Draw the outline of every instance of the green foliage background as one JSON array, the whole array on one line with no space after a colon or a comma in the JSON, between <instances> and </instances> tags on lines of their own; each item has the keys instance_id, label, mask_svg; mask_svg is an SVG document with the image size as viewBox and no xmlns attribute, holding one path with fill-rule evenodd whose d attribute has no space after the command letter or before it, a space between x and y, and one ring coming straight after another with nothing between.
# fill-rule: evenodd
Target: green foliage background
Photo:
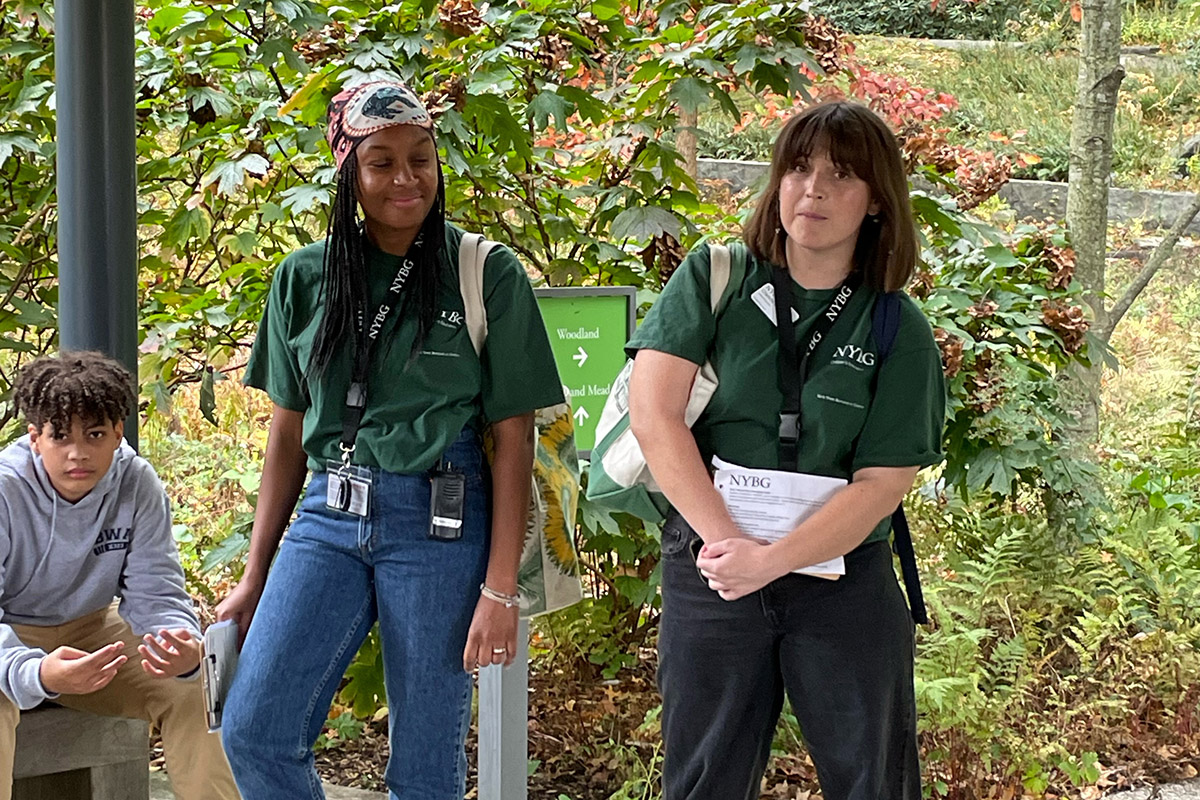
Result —
<instances>
[{"instance_id":1,"label":"green foliage background","mask_svg":"<svg viewBox=\"0 0 1200 800\"><path fill-rule=\"evenodd\" d=\"M322 135L326 102L341 85L379 72L400 73L438 112L439 142L448 174L448 207L456 220L511 244L551 283L639 283L660 278L629 244L666 236L689 244L720 211L702 202L664 137L677 126L678 113L713 99L732 110L728 82L790 93L806 83L796 66L812 63L797 27L804 14L795 6L751 0L730 13L716 5L685 25L683 4L661 3L632 28L617 2L493 4L480 19L472 6L465 23L440 16L432 2L373 3L294 0L178 3L138 3L137 50L139 212L142 279L142 378L152 405L169 403L170 388L234 366L252 336L273 268L283 254L321 235L334 177ZM7 189L0 241L6 255L0 288L7 300L0 328L11 334L0 346L22 355L45 351L53 342L54 270L53 143L52 21L49 4L6 4L2 23L5 78L0 103L10 133L0 135L0 180ZM589 145L567 151L549 132L569 133L588 130ZM583 69L608 78L586 89L570 81ZM706 25L707 37L695 43L690 25ZM12 378L8 369L0 378L0 393Z\"/></svg>"},{"instance_id":2,"label":"green foliage background","mask_svg":"<svg viewBox=\"0 0 1200 800\"><path fill-rule=\"evenodd\" d=\"M1014 38L1021 15L1032 4L1010 0L981 0L975 3L964 0L948 0L932 4L926 0L815 0L812 10L827 17L833 24L850 33L937 39L1003 40Z\"/></svg>"}]
</instances>

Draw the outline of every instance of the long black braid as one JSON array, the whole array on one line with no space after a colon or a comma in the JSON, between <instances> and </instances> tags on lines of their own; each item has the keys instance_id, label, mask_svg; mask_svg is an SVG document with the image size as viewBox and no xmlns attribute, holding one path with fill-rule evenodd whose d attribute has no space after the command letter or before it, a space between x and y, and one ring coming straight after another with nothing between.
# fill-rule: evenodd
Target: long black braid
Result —
<instances>
[{"instance_id":1,"label":"long black braid","mask_svg":"<svg viewBox=\"0 0 1200 800\"><path fill-rule=\"evenodd\" d=\"M424 221L417 240L423 243L415 252L411 291L406 293L403 311L409 314L413 303L417 303L418 329L409 358L410 365L422 348L437 318L439 284L449 265L445 241L445 191L444 180L439 161L438 170L438 185L434 204Z\"/></svg>"},{"instance_id":2,"label":"long black braid","mask_svg":"<svg viewBox=\"0 0 1200 800\"><path fill-rule=\"evenodd\" d=\"M337 186L327 229L321 292L324 312L314 339L309 361L309 371L319 377L347 341L351 343L351 353L357 353L367 339L359 335L358 316L367 305L366 265L363 247L364 234L359 221L356 192L357 166L356 154L352 152L346 158L338 174Z\"/></svg>"},{"instance_id":3,"label":"long black braid","mask_svg":"<svg viewBox=\"0 0 1200 800\"><path fill-rule=\"evenodd\" d=\"M351 344L348 353L355 357L365 357L369 342L359 316L371 313L368 307L368 281L364 242L366 234L359 217L357 194L357 154L352 152L346 158L338 174L336 191L327 229L322 286L324 312L316 333L309 361L309 372L319 378L337 354L346 352L346 343ZM424 221L416 243L408 250L415 266L409 278L400 315L411 313L412 303L417 305L418 330L409 361L421 350L436 319L439 281L448 263L445 245L445 193L443 176L439 164L437 193L434 204Z\"/></svg>"}]
</instances>

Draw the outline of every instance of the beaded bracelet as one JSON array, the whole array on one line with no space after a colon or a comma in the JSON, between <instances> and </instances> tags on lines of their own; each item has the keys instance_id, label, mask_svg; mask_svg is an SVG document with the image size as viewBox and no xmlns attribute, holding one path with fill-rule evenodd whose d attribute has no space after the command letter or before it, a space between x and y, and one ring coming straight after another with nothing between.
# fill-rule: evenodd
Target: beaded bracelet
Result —
<instances>
[{"instance_id":1,"label":"beaded bracelet","mask_svg":"<svg viewBox=\"0 0 1200 800\"><path fill-rule=\"evenodd\" d=\"M516 607L519 603L519 595L515 594L510 595L499 592L487 586L485 582L480 584L480 591L482 595L509 608Z\"/></svg>"}]
</instances>

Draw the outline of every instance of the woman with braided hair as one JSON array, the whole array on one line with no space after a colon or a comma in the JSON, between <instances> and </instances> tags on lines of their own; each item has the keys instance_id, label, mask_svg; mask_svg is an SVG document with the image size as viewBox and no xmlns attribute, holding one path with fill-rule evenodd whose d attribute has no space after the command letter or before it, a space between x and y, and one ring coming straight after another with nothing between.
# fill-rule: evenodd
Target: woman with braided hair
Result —
<instances>
[{"instance_id":1,"label":"woman with braided hair","mask_svg":"<svg viewBox=\"0 0 1200 800\"><path fill-rule=\"evenodd\" d=\"M224 744L245 800L323 798L311 752L343 673L375 621L380 625L389 713L391 755L385 776L391 799L462 800L465 787L464 741L470 718L473 668L511 662L517 646L517 573L529 502L534 410L563 400L547 336L525 272L508 248L492 249L482 275L489 336L478 357L469 337L458 279L458 253L464 232L445 220L444 187L431 118L410 88L393 79L354 86L339 93L330 105L328 138L338 170L337 189L326 240L290 254L278 268L244 380L268 393L274 404L250 548L243 580L217 609L220 619L235 619L246 638L224 714ZM495 448L490 472L480 450L480 431L489 425ZM309 470L312 474L295 520L287 525Z\"/></svg>"}]
</instances>

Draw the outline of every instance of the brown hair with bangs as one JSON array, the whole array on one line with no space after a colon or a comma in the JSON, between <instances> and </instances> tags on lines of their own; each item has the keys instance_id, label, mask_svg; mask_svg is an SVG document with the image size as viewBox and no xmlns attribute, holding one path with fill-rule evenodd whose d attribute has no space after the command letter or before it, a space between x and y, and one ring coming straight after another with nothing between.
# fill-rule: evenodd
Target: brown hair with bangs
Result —
<instances>
[{"instance_id":1,"label":"brown hair with bangs","mask_svg":"<svg viewBox=\"0 0 1200 800\"><path fill-rule=\"evenodd\" d=\"M860 229L854 255L854 268L861 272L864 285L880 292L899 290L905 286L914 272L918 251L917 240L909 198L907 180L897 141L882 119L865 106L844 100L812 105L788 121L775 141L768 183L746 225L743 238L755 257L785 267L787 234L782 228L779 206L781 180L792 168L815 153L827 152L832 162L867 182L879 212L866 218Z\"/></svg>"}]
</instances>

